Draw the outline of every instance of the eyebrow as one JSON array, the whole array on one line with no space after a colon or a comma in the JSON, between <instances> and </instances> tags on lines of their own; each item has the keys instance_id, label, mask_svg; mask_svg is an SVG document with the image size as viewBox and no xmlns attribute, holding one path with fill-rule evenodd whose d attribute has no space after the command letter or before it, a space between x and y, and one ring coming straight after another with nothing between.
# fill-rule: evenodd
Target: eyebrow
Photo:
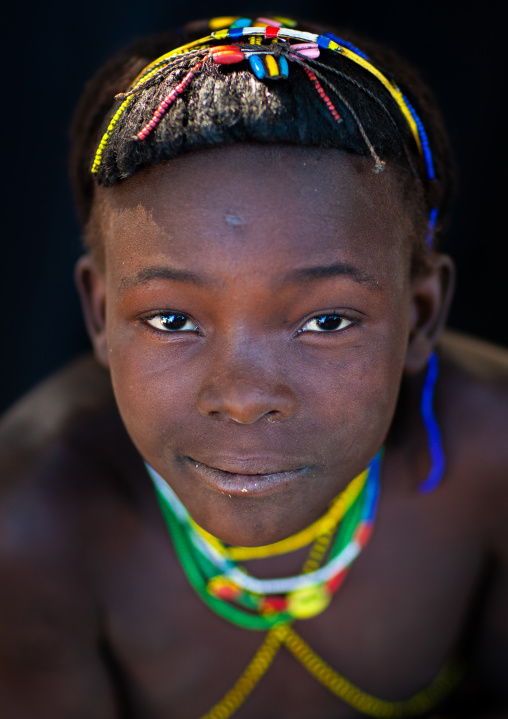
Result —
<instances>
[{"instance_id":1,"label":"eyebrow","mask_svg":"<svg viewBox=\"0 0 508 719\"><path fill-rule=\"evenodd\" d=\"M288 283L306 282L338 276L349 276L356 282L368 284L375 289L379 289L379 282L371 275L348 263L336 263L331 265L317 266L293 270L284 277L283 284ZM132 276L121 278L120 285L121 291L137 286L146 284L152 280L161 279L176 282L188 283L203 287L210 284L204 278L189 271L161 266L153 266L144 268Z\"/></svg>"},{"instance_id":2,"label":"eyebrow","mask_svg":"<svg viewBox=\"0 0 508 719\"><path fill-rule=\"evenodd\" d=\"M203 278L191 272L162 266L153 266L144 268L132 276L122 278L120 282L120 289L123 290L137 286L146 284L152 280L161 279L177 282L189 283L201 286L205 286L207 283Z\"/></svg>"},{"instance_id":3,"label":"eyebrow","mask_svg":"<svg viewBox=\"0 0 508 719\"><path fill-rule=\"evenodd\" d=\"M337 263L330 265L309 267L291 271L286 277L286 282L302 282L328 278L328 277L345 276L351 277L356 282L369 284L375 289L379 289L379 282L375 277L353 265L346 263Z\"/></svg>"}]
</instances>

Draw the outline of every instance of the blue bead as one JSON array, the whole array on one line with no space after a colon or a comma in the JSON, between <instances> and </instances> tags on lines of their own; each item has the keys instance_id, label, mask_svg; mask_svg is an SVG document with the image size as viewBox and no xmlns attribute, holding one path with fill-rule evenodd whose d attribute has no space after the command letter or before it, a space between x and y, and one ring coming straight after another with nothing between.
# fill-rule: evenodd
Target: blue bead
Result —
<instances>
[{"instance_id":1,"label":"blue bead","mask_svg":"<svg viewBox=\"0 0 508 719\"><path fill-rule=\"evenodd\" d=\"M263 62L262 63L262 58L258 55L252 54L254 55L250 55L249 60L252 70L258 79L262 80L266 78L266 73Z\"/></svg>"},{"instance_id":2,"label":"blue bead","mask_svg":"<svg viewBox=\"0 0 508 719\"><path fill-rule=\"evenodd\" d=\"M326 36L327 37L334 41L338 44L350 50L359 56L368 61L368 56L358 48L348 41L346 41L336 36L332 33L327 33Z\"/></svg>"},{"instance_id":3,"label":"blue bead","mask_svg":"<svg viewBox=\"0 0 508 719\"><path fill-rule=\"evenodd\" d=\"M278 59L278 62L281 76L287 78L289 73L289 68L287 60L284 56L280 55Z\"/></svg>"},{"instance_id":4,"label":"blue bead","mask_svg":"<svg viewBox=\"0 0 508 719\"><path fill-rule=\"evenodd\" d=\"M234 38L243 36L243 28L241 27L233 27L229 29L228 34L229 37Z\"/></svg>"},{"instance_id":5,"label":"blue bead","mask_svg":"<svg viewBox=\"0 0 508 719\"><path fill-rule=\"evenodd\" d=\"M246 18L241 18L232 23L233 24L229 27L232 28L240 28L247 27L251 26L252 22L250 19Z\"/></svg>"},{"instance_id":6,"label":"blue bead","mask_svg":"<svg viewBox=\"0 0 508 719\"><path fill-rule=\"evenodd\" d=\"M317 42L318 46L324 49L328 48L330 44L330 39L322 35L318 35L316 42Z\"/></svg>"}]
</instances>

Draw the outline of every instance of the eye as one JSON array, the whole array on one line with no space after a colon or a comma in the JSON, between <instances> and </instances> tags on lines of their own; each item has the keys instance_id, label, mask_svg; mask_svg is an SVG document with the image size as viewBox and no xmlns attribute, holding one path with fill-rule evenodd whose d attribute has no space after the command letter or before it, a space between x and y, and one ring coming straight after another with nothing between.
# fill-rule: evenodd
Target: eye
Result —
<instances>
[{"instance_id":1,"label":"eye","mask_svg":"<svg viewBox=\"0 0 508 719\"><path fill-rule=\"evenodd\" d=\"M174 313L160 313L144 319L146 323L156 330L163 332L197 332L198 328L195 322L185 315Z\"/></svg>"},{"instance_id":2,"label":"eye","mask_svg":"<svg viewBox=\"0 0 508 719\"><path fill-rule=\"evenodd\" d=\"M336 314L324 314L307 321L300 331L301 332L337 332L343 330L355 323L346 317Z\"/></svg>"}]
</instances>

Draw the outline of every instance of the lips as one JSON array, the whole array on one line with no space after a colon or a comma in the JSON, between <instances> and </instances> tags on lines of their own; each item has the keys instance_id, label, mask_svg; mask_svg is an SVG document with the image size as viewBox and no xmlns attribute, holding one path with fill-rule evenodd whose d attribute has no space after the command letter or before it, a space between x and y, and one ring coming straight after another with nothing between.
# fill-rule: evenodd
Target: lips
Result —
<instances>
[{"instance_id":1,"label":"lips","mask_svg":"<svg viewBox=\"0 0 508 719\"><path fill-rule=\"evenodd\" d=\"M242 497L251 496L265 496L282 490L294 481L303 478L301 477L310 470L307 466L292 468L283 467L280 461L276 461L265 458L250 458L214 460L213 465L204 463L190 457L186 457L189 468L202 481L213 490L219 493Z\"/></svg>"}]
</instances>

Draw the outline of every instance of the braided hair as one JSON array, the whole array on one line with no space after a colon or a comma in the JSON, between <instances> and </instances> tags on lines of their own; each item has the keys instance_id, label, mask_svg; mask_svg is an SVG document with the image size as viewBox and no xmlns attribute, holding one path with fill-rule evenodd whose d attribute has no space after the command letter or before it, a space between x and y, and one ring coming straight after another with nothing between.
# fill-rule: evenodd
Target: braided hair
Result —
<instances>
[{"instance_id":1,"label":"braided hair","mask_svg":"<svg viewBox=\"0 0 508 719\"><path fill-rule=\"evenodd\" d=\"M285 54L293 61L284 81L259 80L245 62L231 65L203 61L210 49L224 44L224 39L213 40L161 62L160 58L177 47L196 42L210 31L211 20L188 24L184 30L138 39L101 68L88 84L78 106L71 133L71 177L78 214L85 228L89 220L94 196L92 165L97 183L108 187L131 176L140 167L152 166L191 151L239 142L299 145L338 149L358 155L372 155L374 171L379 171L386 162L395 167L400 186L413 211L417 228L413 241L413 272L423 271L428 265L431 251L437 246L447 224L456 177L449 143L434 97L414 69L390 50L338 30L298 22L298 30L334 38L368 60L404 93L403 98L423 130L428 153L432 153L433 176L429 177L429 168L407 121L393 96L374 74L337 52L325 51L309 61L288 51L289 43L257 47L277 57ZM439 217L429 242L426 230L429 214ZM232 51L248 48L237 35ZM141 72L142 79L134 91L117 94L130 88ZM170 96L170 110L161 111ZM160 59L147 75L145 68ZM94 242L85 231L85 242ZM99 159L96 153L102 136Z\"/></svg>"}]
</instances>

